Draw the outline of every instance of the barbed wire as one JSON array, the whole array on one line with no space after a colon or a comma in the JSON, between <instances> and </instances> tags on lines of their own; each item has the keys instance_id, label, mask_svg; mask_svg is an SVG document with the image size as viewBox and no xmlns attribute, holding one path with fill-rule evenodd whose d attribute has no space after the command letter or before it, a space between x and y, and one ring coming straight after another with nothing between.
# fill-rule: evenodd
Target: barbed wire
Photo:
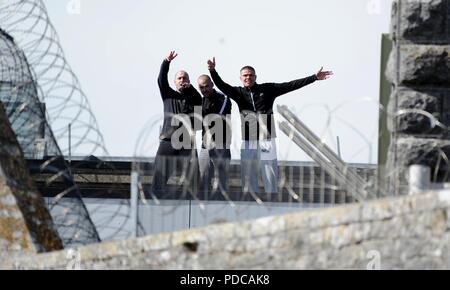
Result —
<instances>
[{"instance_id":1,"label":"barbed wire","mask_svg":"<svg viewBox=\"0 0 450 290\"><path fill-rule=\"evenodd\" d=\"M69 133L70 135L70 153L74 155L107 155L104 139L100 131L95 117L90 108L88 100L81 88L78 79L67 62L57 34L48 16L44 3L38 0L27 0L23 1L1 1L0 6L0 27L14 38L16 44L25 55L30 69L32 79L38 83L38 99L46 105L47 118L63 154L68 156L69 150ZM71 131L67 130L70 123Z\"/></svg>"},{"instance_id":2,"label":"barbed wire","mask_svg":"<svg viewBox=\"0 0 450 290\"><path fill-rule=\"evenodd\" d=\"M106 206L101 202L95 201L95 194L91 194L89 199L82 199L79 186L75 179L83 181L86 175L76 172L87 165L98 168L102 167L111 173L116 170L113 166L90 156L95 155L108 156L104 140L86 96L80 86L78 79L67 63L55 29L52 25L43 2L39 0L27 0L23 1L0 1L0 100L3 104L11 124L30 167L30 171L46 201L58 231L65 245L73 247L119 236L123 238L130 235L125 223L129 217L129 202L120 202ZM104 188L105 192L111 192L115 188ZM70 161L78 156L76 164Z\"/></svg>"},{"instance_id":3,"label":"barbed wire","mask_svg":"<svg viewBox=\"0 0 450 290\"><path fill-rule=\"evenodd\" d=\"M48 188L58 181L62 181L65 185L63 191L58 193L52 203L48 205L51 214L55 225L65 245L73 245L89 243L99 241L98 234L90 219L87 211L79 196L68 166L63 157L50 127L46 121L44 108L38 97L38 88L31 73L24 54L15 44L12 38L0 31L0 53L1 57L0 78L1 83L0 90L0 99L23 152L26 158L33 159L46 159L36 168L30 168L32 172L37 172L49 175L44 186ZM76 198L63 198L66 196L75 194Z\"/></svg>"},{"instance_id":4,"label":"barbed wire","mask_svg":"<svg viewBox=\"0 0 450 290\"><path fill-rule=\"evenodd\" d=\"M424 110L414 108L391 112L372 98L363 98L339 103L334 107L323 103L305 104L301 109L289 108L297 117L314 107L324 109L322 130L314 130L320 142L334 148L336 133L333 128L349 133L353 139L359 141L358 147L350 148L342 168L325 159L323 164L313 161L294 163L290 161L293 152L301 151L293 141L296 132L292 125L284 125L288 136L279 136L279 140L285 140L279 151L279 167L278 194L265 194L259 179L259 189L242 190L239 161L232 160L230 166L229 190L220 187L207 193L196 188L196 184L187 185L186 180L196 179L197 170L193 166L187 171L182 168L175 168L168 180L169 186L167 192L155 193L151 188L154 176L154 154L159 143L159 132L163 115L153 116L144 127L135 145L135 160L132 168L139 172L140 179L137 185L140 199L138 221L141 234L153 233L164 228L163 224L172 224L171 230L176 229L175 224L185 224L187 213L189 224L194 218L191 211L194 206L204 221L217 222L228 220L233 215L236 220L287 211L335 205L358 201L363 202L372 198L393 196L386 178L399 175L405 169L400 166L371 164L378 132L376 128L368 134L367 128L361 129L340 112L349 106L367 106L384 113L395 123L402 118L422 119L429 123L430 132L434 129L449 130L437 117ZM6 33L2 34L3 52L0 56L2 67L2 99L7 105L7 111L24 153L31 157L41 155L43 145L48 155L55 156L49 159L39 168L39 172L48 172L46 191L50 190L52 184L62 179L70 180L65 189L57 193L51 205L52 213L64 216L72 206L73 199L66 198L78 190L70 166L63 165L69 152L82 157L97 154L106 156L107 152L94 115L75 75L66 61L55 30L50 21L42 0L0 2L0 26ZM59 223L62 229L69 229L62 234L68 237L68 243L84 239L76 229L83 228L86 221L92 228L88 236L94 236L97 228L106 228L112 238L120 233L125 237L130 233L126 222L130 215L128 200L114 208L100 205L103 200L92 204L91 210L82 209L74 214L71 221L64 220ZM426 161L432 153L438 150L432 180L448 180L449 159L445 149L450 142L442 141L424 147L416 158L417 162ZM240 124L233 122L233 142L231 148L235 153L240 150L239 130ZM357 180L367 195L357 196L349 180ZM369 164L356 164L352 161L363 152L368 154ZM100 215L95 228L89 218L88 211ZM405 180L391 177L397 187L406 187ZM187 162L198 162L198 157L193 150ZM314 150L307 158L313 159L321 155ZM121 221L114 223L110 220L112 216L120 217ZM52 140L44 144L35 141L39 139ZM275 119L284 120L280 114L275 113ZM257 174L259 165L255 164L253 174ZM46 118L49 124L41 125ZM212 178L211 183L217 182L217 178ZM27 100L21 96L33 96ZM41 138L30 138L40 134ZM102 161L92 161L102 165ZM148 219L148 215L158 216ZM182 222L176 221L178 215ZM79 193L75 200L80 200ZM365 180L362 185L359 179Z\"/></svg>"},{"instance_id":5,"label":"barbed wire","mask_svg":"<svg viewBox=\"0 0 450 290\"><path fill-rule=\"evenodd\" d=\"M327 104L314 103L305 105L299 110L294 107L288 108L297 116L304 116L303 112L312 106L324 108L327 114L321 115L325 124L324 129L316 133L319 140L315 145L319 148L328 144L334 148L335 135L332 128L337 126L341 132L350 132L355 140L359 139L360 147L351 148L343 168L329 162L328 170L316 162L288 162L292 157L293 150L299 150L289 133L288 136L291 141L283 142L278 151L279 160L278 165L280 172L278 181L279 193L271 196L265 193L260 180L258 191L251 190L243 191L238 174L227 181L235 186L228 191L219 190L208 196L200 189L193 191L186 191L180 188L176 197L159 196L152 192L150 181L154 171L154 163L136 162L135 168L146 167L148 171L140 171L141 175L146 177L147 183L139 183L141 203L141 235L167 230L157 224L161 218L156 218L156 222L148 218L148 211L155 211L173 223L171 229L177 229L186 219L195 220L192 211L204 221L199 224L204 225L218 221L235 221L297 210L332 206L352 202L363 202L378 198L392 197L396 195L391 186L402 188L401 192L408 192L408 184L405 176L399 177L400 172L408 172L407 167L413 164L370 164L355 163L351 160L363 151L369 153L369 161L379 139L390 132L379 132L378 126L374 126L373 131L362 130L347 117L341 116L341 112L348 106L370 107L387 116L392 124L403 118L421 119L423 123L428 123L430 132L437 128L449 133L450 127L446 126L434 115L424 110L414 108L391 111L373 98L363 98L356 100L343 102L333 107ZM445 148L450 145L450 141L440 141L422 148L414 163L426 163L432 153L440 151L434 162L432 181L449 180L449 160ZM142 130L135 152L136 156L154 156L158 142L159 130L163 117L155 115ZM355 195L357 187L348 187L348 183L355 182L356 175L364 181L360 186L368 193L363 196ZM239 122L233 122L233 151L238 147L240 126ZM231 171L239 172L239 160L234 160ZM180 172L175 170L169 175L180 178ZM282 114L275 113L275 120L283 120ZM258 164L252 174L258 174ZM388 180L394 180L395 185L389 184ZM344 179L345 183L339 182L339 178ZM244 214L248 209L252 214ZM314 157L318 151L308 157ZM167 190L178 190L168 187ZM213 177L211 183L215 182Z\"/></svg>"}]
</instances>

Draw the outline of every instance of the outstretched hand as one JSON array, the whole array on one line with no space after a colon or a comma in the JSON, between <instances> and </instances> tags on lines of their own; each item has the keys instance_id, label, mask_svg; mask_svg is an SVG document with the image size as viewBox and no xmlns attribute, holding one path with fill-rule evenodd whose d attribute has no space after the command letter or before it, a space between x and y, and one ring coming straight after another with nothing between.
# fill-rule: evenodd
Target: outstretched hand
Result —
<instances>
[{"instance_id":1,"label":"outstretched hand","mask_svg":"<svg viewBox=\"0 0 450 290\"><path fill-rule=\"evenodd\" d=\"M170 52L166 58L167 61L170 62L178 56L178 54L174 51L170 51Z\"/></svg>"},{"instance_id":2,"label":"outstretched hand","mask_svg":"<svg viewBox=\"0 0 450 290\"><path fill-rule=\"evenodd\" d=\"M212 60L208 60L207 65L208 63L208 70L214 70L216 65L215 57L214 56Z\"/></svg>"},{"instance_id":3,"label":"outstretched hand","mask_svg":"<svg viewBox=\"0 0 450 290\"><path fill-rule=\"evenodd\" d=\"M320 80L325 80L329 78L331 78L329 77L334 74L333 73L332 71L323 71L323 66L316 75L317 79Z\"/></svg>"}]
</instances>

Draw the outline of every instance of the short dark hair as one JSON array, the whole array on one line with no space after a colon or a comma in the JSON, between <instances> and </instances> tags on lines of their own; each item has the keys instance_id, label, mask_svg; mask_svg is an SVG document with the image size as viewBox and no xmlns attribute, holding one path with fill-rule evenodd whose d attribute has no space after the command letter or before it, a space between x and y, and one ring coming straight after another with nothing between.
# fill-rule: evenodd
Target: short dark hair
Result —
<instances>
[{"instance_id":1,"label":"short dark hair","mask_svg":"<svg viewBox=\"0 0 450 290\"><path fill-rule=\"evenodd\" d=\"M243 66L245 67L241 68L240 72L242 72L244 70L250 70L255 74L256 74L256 70L251 66Z\"/></svg>"}]
</instances>

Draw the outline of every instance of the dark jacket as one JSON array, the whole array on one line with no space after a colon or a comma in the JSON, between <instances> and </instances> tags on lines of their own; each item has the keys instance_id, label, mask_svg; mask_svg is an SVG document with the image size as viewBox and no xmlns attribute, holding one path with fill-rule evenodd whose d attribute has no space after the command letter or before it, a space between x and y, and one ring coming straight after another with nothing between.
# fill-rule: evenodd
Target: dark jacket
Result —
<instances>
[{"instance_id":1,"label":"dark jacket","mask_svg":"<svg viewBox=\"0 0 450 290\"><path fill-rule=\"evenodd\" d=\"M161 67L158 79L158 84L163 102L164 108L164 117L163 126L161 131L160 138L162 140L170 141L173 133L182 126L172 126L171 123L173 116L179 114L186 114L191 116L191 130L193 127L193 120L194 106L202 106L202 99L200 95L192 85L187 89L182 92L179 92L171 88L168 81L168 75L170 64L167 60L164 60Z\"/></svg>"},{"instance_id":2,"label":"dark jacket","mask_svg":"<svg viewBox=\"0 0 450 290\"><path fill-rule=\"evenodd\" d=\"M241 122L242 136L243 140L250 140L269 139L276 137L275 126L273 115L273 105L276 98L282 95L293 91L315 82L317 79L315 75L285 83L270 83L256 84L249 89L242 87L233 87L223 81L218 74L216 70L211 70L210 73L213 81L218 88L238 104L241 115Z\"/></svg>"},{"instance_id":3,"label":"dark jacket","mask_svg":"<svg viewBox=\"0 0 450 290\"><path fill-rule=\"evenodd\" d=\"M205 136L207 130L214 128L216 125L216 121L221 121L223 133L220 137L213 135L211 140L207 141L212 141L218 145L223 145L218 149L227 149L231 144L231 110L232 108L231 99L220 93L214 90L214 91L211 95L207 97L203 97L202 106L202 111L203 121L208 115L211 121L212 121L210 126L205 126L205 122L202 131L203 141L204 145L207 140Z\"/></svg>"}]
</instances>

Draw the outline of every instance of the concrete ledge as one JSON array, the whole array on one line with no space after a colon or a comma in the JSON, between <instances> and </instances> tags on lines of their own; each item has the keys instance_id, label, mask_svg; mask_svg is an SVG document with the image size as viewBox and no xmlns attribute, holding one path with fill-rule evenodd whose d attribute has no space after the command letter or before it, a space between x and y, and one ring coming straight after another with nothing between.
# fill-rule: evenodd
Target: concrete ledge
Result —
<instances>
[{"instance_id":1,"label":"concrete ledge","mask_svg":"<svg viewBox=\"0 0 450 290\"><path fill-rule=\"evenodd\" d=\"M221 224L198 229L122 241L91 245L77 249L75 253L71 250L35 255L23 256L19 258L2 260L0 264L0 269L65 269L73 266L73 257L77 257L81 269L366 269L373 266L373 256L378 257L374 266L383 269L450 269L449 249L450 241L450 192L433 192L428 194L381 200L362 204L358 204L275 217L271 217L235 224Z\"/></svg>"}]
</instances>

